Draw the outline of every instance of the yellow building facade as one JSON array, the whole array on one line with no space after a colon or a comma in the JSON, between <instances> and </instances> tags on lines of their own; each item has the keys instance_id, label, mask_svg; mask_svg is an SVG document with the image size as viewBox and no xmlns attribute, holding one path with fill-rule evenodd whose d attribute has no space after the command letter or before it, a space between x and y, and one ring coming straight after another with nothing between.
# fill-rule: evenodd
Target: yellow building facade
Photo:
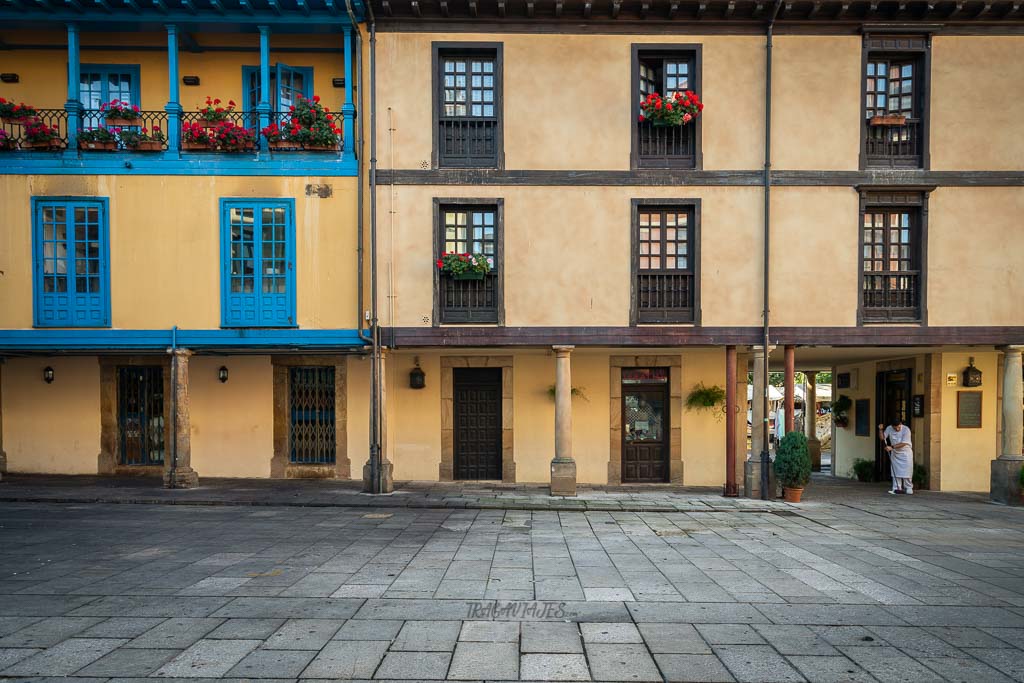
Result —
<instances>
[{"instance_id":1,"label":"yellow building facade","mask_svg":"<svg viewBox=\"0 0 1024 683\"><path fill-rule=\"evenodd\" d=\"M35 121L57 129L53 142L9 109L0 176L0 381L5 471L90 474L163 473L170 484L191 485L198 476L366 478L370 490L388 490L394 480L476 480L550 484L554 493L572 493L577 485L661 484L722 487L727 494L760 495L764 371L832 373L834 397L850 399L832 434L832 474L849 477L859 459L885 480L889 464L876 427L900 416L911 428L922 480L931 489L985 491L1013 500L1021 454L1021 352L1024 317L1013 302L1024 286L1024 261L1011 239L1024 206L1022 19L1009 1L982 12L878 7L877 3L525 3L319 2L167 2L166 14L81 11L45 2L3 29L2 98L36 107ZM678 126L641 102L696 92L704 108ZM108 125L104 107L117 98L140 110L135 124ZM447 252L480 256L482 274L439 263ZM150 153L140 150L133 135L157 124L167 136ZM773 432L802 428L790 405ZM97 128L119 128L109 149L97 148ZM750 418L744 397L754 383Z\"/></svg>"}]
</instances>

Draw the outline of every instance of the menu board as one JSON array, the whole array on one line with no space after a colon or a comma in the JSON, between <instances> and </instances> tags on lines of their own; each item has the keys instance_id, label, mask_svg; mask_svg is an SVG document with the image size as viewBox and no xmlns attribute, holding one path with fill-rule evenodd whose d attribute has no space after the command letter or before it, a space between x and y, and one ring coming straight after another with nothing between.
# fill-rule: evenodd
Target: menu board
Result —
<instances>
[{"instance_id":1,"label":"menu board","mask_svg":"<svg viewBox=\"0 0 1024 683\"><path fill-rule=\"evenodd\" d=\"M982 391L957 391L957 428L982 428Z\"/></svg>"}]
</instances>

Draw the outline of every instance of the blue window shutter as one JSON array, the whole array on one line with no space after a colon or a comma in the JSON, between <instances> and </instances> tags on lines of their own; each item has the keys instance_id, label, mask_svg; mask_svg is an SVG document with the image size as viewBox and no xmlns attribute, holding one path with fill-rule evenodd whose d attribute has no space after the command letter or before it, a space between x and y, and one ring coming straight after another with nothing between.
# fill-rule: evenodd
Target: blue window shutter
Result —
<instances>
[{"instance_id":1,"label":"blue window shutter","mask_svg":"<svg viewBox=\"0 0 1024 683\"><path fill-rule=\"evenodd\" d=\"M221 213L222 273L222 325L226 327L295 327L294 230L294 199L272 200L222 200Z\"/></svg>"},{"instance_id":2,"label":"blue window shutter","mask_svg":"<svg viewBox=\"0 0 1024 683\"><path fill-rule=\"evenodd\" d=\"M110 327L109 256L109 215L107 199L34 197L33 201L33 262L34 322L36 326L61 327Z\"/></svg>"}]
</instances>

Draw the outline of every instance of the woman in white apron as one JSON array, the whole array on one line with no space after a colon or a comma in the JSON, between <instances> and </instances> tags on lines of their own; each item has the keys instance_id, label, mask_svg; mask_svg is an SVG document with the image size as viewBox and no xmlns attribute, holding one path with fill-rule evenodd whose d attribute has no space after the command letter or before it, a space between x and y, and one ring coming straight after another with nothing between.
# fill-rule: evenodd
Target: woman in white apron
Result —
<instances>
[{"instance_id":1,"label":"woman in white apron","mask_svg":"<svg viewBox=\"0 0 1024 683\"><path fill-rule=\"evenodd\" d=\"M891 470L893 485L890 494L905 493L909 495L913 493L912 479L913 459L911 432L908 426L902 424L902 420L898 416L889 427L879 424L880 437L886 444L886 451L890 454Z\"/></svg>"}]
</instances>

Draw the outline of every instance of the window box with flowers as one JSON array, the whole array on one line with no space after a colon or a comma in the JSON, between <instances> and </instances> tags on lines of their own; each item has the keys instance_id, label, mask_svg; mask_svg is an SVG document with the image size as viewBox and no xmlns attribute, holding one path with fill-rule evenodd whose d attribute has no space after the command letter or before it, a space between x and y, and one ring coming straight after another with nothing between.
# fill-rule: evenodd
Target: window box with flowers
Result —
<instances>
[{"instance_id":1,"label":"window box with flowers","mask_svg":"<svg viewBox=\"0 0 1024 683\"><path fill-rule=\"evenodd\" d=\"M256 135L254 131L227 121L218 124L210 130L210 136L217 150L224 152L241 152L254 150L256 145Z\"/></svg>"},{"instance_id":2,"label":"window box with flowers","mask_svg":"<svg viewBox=\"0 0 1024 683\"><path fill-rule=\"evenodd\" d=\"M21 103L14 103L0 97L0 122L15 125L23 125L30 122L36 117L37 113L36 109L32 106Z\"/></svg>"},{"instance_id":3,"label":"window box with flowers","mask_svg":"<svg viewBox=\"0 0 1024 683\"><path fill-rule=\"evenodd\" d=\"M118 147L117 133L119 129L111 129L104 127L81 131L78 136L78 146L80 150L97 151L116 151Z\"/></svg>"},{"instance_id":4,"label":"window box with flowers","mask_svg":"<svg viewBox=\"0 0 1024 683\"><path fill-rule=\"evenodd\" d=\"M704 106L696 92L685 90L663 96L656 92L652 92L641 99L639 116L634 135L635 164L640 168L665 168L669 167L692 168L697 164L697 121Z\"/></svg>"},{"instance_id":5,"label":"window box with flowers","mask_svg":"<svg viewBox=\"0 0 1024 683\"><path fill-rule=\"evenodd\" d=\"M23 149L41 151L59 150L64 148L65 144L57 127L46 124L37 120L25 123L24 135L19 147Z\"/></svg>"},{"instance_id":6,"label":"window box with flowers","mask_svg":"<svg viewBox=\"0 0 1024 683\"><path fill-rule=\"evenodd\" d=\"M216 126L220 123L228 121L232 115L236 105L233 100L229 100L226 106L221 106L221 100L207 97L205 106L199 110L199 125L208 128L212 128Z\"/></svg>"},{"instance_id":7,"label":"window box with flowers","mask_svg":"<svg viewBox=\"0 0 1024 683\"><path fill-rule=\"evenodd\" d=\"M698 117L703 110L703 106L697 93L688 90L684 92L677 91L672 96L663 97L656 92L648 95L641 103L641 114L639 118L640 122L650 121L653 126L684 126Z\"/></svg>"},{"instance_id":8,"label":"window box with flowers","mask_svg":"<svg viewBox=\"0 0 1024 683\"><path fill-rule=\"evenodd\" d=\"M487 256L477 253L473 254L465 253L461 254L446 252L437 260L436 264L442 274L447 275L455 280L482 280L491 270L491 261Z\"/></svg>"},{"instance_id":9,"label":"window box with flowers","mask_svg":"<svg viewBox=\"0 0 1024 683\"><path fill-rule=\"evenodd\" d=\"M140 130L133 129L122 131L119 136L124 147L131 151L140 152L157 152L163 150L166 138L158 126L153 126L151 130L144 128Z\"/></svg>"},{"instance_id":10,"label":"window box with flowers","mask_svg":"<svg viewBox=\"0 0 1024 683\"><path fill-rule=\"evenodd\" d=\"M338 150L340 130L333 115L321 103L318 94L311 99L299 97L296 105L291 106L287 119L279 125L275 123L262 129L261 133L268 141L269 148L277 150L333 151Z\"/></svg>"},{"instance_id":11,"label":"window box with flowers","mask_svg":"<svg viewBox=\"0 0 1024 683\"><path fill-rule=\"evenodd\" d=\"M104 116L105 120L107 126L132 126L137 125L140 118L140 110L138 106L134 105L115 99L108 103L101 104L100 109Z\"/></svg>"},{"instance_id":12,"label":"window box with flowers","mask_svg":"<svg viewBox=\"0 0 1024 683\"><path fill-rule=\"evenodd\" d=\"M0 151L12 151L17 149L17 139L6 131L0 128Z\"/></svg>"},{"instance_id":13,"label":"window box with flowers","mask_svg":"<svg viewBox=\"0 0 1024 683\"><path fill-rule=\"evenodd\" d=\"M207 151L212 150L215 146L209 130L206 126L199 123L187 123L182 125L181 142L181 149L188 151Z\"/></svg>"}]
</instances>

